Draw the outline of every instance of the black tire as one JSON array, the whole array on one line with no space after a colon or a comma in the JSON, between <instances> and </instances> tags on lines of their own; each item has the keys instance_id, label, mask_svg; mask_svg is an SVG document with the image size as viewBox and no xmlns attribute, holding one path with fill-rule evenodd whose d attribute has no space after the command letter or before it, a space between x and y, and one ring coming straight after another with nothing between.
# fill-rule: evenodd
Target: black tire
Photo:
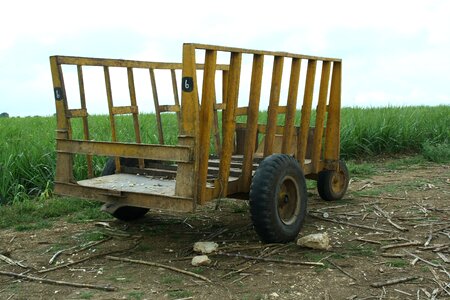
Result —
<instances>
[{"instance_id":1,"label":"black tire","mask_svg":"<svg viewBox=\"0 0 450 300\"><path fill-rule=\"evenodd\" d=\"M147 208L138 207L130 206L122 206L115 210L111 215L120 220L125 221L131 221L136 220L143 217L150 210ZM114 158L109 158L102 172L102 176L105 176L115 174L116 167ZM138 161L135 159L129 159L121 158L121 165L131 166L135 165Z\"/></svg>"},{"instance_id":2,"label":"black tire","mask_svg":"<svg viewBox=\"0 0 450 300\"><path fill-rule=\"evenodd\" d=\"M339 171L329 170L324 170L320 172L319 171L317 185L318 192L320 196L323 200L330 201L338 200L342 199L346 192L348 187L349 179L349 174L348 169L344 161L339 161Z\"/></svg>"},{"instance_id":3,"label":"black tire","mask_svg":"<svg viewBox=\"0 0 450 300\"><path fill-rule=\"evenodd\" d=\"M258 167L253 178L250 190L250 207L251 217L255 230L263 242L268 243L279 243L290 242L296 238L303 224L307 211L307 194L305 177L296 159L286 154L275 154L265 158Z\"/></svg>"}]
</instances>

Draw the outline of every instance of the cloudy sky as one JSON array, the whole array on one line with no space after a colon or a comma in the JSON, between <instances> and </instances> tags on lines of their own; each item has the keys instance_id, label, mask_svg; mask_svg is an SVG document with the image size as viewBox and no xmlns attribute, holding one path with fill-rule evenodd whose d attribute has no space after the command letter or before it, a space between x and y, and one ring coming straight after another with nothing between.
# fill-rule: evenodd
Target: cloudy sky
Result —
<instances>
[{"instance_id":1,"label":"cloudy sky","mask_svg":"<svg viewBox=\"0 0 450 300\"><path fill-rule=\"evenodd\" d=\"M450 104L450 0L410 1L352 1L348 0L334 1L245 1L241 0L215 1L176 0L172 1L93 1L53 1L49 0L31 1L14 0L3 3L0 25L0 112L8 112L11 116L50 115L54 112L53 92L48 57L55 54L62 55L118 58L157 61L181 61L181 46L183 42L193 42L325 56L343 58L343 106L380 106L429 105Z\"/></svg>"}]
</instances>

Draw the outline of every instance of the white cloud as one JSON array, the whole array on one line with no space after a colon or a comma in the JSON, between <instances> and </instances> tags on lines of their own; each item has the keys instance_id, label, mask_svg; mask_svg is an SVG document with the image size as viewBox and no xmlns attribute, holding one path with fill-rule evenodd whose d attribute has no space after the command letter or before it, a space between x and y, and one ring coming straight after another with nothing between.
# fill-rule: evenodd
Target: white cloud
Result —
<instances>
[{"instance_id":1,"label":"white cloud","mask_svg":"<svg viewBox=\"0 0 450 300\"><path fill-rule=\"evenodd\" d=\"M0 71L0 79L3 83L0 92L0 105L6 108L5 99L13 96L12 87L21 89L20 97L11 101L25 107L32 107L31 103L41 102L52 94L46 55L60 49L66 52L87 53L94 52L103 43L87 44L85 37L98 38L107 33L106 41L120 41L108 44L112 49L104 48L100 53L120 53L120 57L144 60L162 61L181 61L181 42L197 42L329 56L340 56L344 57L343 103L347 105L372 105L376 103L412 103L450 103L445 86L449 79L450 60L448 56L450 52L450 2L445 0L429 1L391 1L383 0L372 2L351 0L333 1L253 1L231 0L218 4L207 0L195 1L117 1L98 1L82 0L75 2L49 0L33 1L17 0L4 3L4 12L0 21L0 61L3 67ZM127 42L126 34L132 34L143 41L139 44ZM48 106L49 115L53 112L53 105ZM37 65L31 72L28 65ZM42 64L35 55L42 56ZM34 92L25 96L27 90Z\"/></svg>"}]
</instances>

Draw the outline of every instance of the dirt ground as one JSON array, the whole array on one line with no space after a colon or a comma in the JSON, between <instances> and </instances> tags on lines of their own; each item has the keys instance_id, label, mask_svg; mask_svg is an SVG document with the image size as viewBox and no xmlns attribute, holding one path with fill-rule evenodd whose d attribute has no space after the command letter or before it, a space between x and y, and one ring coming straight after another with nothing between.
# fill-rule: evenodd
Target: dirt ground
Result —
<instances>
[{"instance_id":1,"label":"dirt ground","mask_svg":"<svg viewBox=\"0 0 450 300\"><path fill-rule=\"evenodd\" d=\"M2 230L0 238L0 253L21 265L12 265L0 260L0 271L20 273L30 276L79 284L89 284L97 287L77 287L16 278L0 273L0 299L446 299L450 299L450 166L439 164L403 164L390 160L376 163L369 175L364 175L365 164L352 177L348 193L342 201L328 202L320 200L314 188L309 190L308 216L300 236L326 232L330 236L332 248L327 251L302 248L295 243L285 244L261 244L251 225L247 201L222 199L219 210L215 210L215 203L201 208L196 213L188 214L148 213L144 219L128 224L114 220L94 220L76 224L59 221L50 229L20 232L12 230ZM209 255L211 265L192 267L192 245L198 241L213 241L219 244L219 253ZM110 256L160 264L178 269L172 270L159 266L114 260ZM324 264L316 266L297 264L299 262L313 262ZM189 271L204 278L183 273L177 270ZM256 260L250 257L266 258L273 261ZM406 280L399 283L388 282L397 279ZM377 284L394 283L378 287L373 287ZM105 286L115 291L102 290ZM63 264L79 262L68 266Z\"/></svg>"}]
</instances>

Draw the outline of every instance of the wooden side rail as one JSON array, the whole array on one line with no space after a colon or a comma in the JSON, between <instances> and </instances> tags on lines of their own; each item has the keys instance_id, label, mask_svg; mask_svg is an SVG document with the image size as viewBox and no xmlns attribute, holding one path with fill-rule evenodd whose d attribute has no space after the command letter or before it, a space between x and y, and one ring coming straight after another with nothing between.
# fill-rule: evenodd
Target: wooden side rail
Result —
<instances>
[{"instance_id":1,"label":"wooden side rail","mask_svg":"<svg viewBox=\"0 0 450 300\"><path fill-rule=\"evenodd\" d=\"M146 144L125 143L111 142L83 141L85 140L67 140L57 139L57 153L64 153L95 155L136 158L158 160L189 163L193 160L191 147L183 146L156 145Z\"/></svg>"}]
</instances>

